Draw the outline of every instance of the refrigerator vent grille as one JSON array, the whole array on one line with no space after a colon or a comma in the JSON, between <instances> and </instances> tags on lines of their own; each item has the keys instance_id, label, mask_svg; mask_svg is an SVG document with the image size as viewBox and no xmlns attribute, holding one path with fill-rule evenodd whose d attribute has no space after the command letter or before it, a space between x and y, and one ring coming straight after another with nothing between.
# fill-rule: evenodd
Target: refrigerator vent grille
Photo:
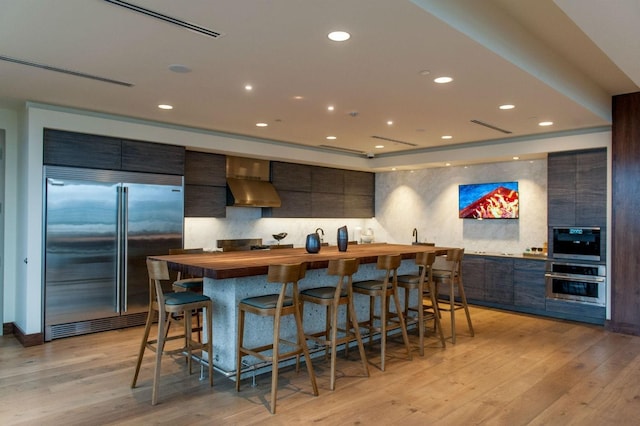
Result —
<instances>
[{"instance_id":1,"label":"refrigerator vent grille","mask_svg":"<svg viewBox=\"0 0 640 426\"><path fill-rule=\"evenodd\" d=\"M46 331L45 340L48 341L55 339L92 333L105 331L135 326L145 325L147 312L132 314L71 323L54 325L49 327Z\"/></svg>"}]
</instances>

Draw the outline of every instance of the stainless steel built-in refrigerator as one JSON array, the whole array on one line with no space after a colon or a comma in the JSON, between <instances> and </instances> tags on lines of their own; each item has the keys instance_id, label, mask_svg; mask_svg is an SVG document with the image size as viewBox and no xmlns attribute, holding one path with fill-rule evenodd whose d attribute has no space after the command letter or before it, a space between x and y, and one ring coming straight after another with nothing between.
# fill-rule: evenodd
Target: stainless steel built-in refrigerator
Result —
<instances>
[{"instance_id":1,"label":"stainless steel built-in refrigerator","mask_svg":"<svg viewBox=\"0 0 640 426\"><path fill-rule=\"evenodd\" d=\"M182 248L183 228L183 176L45 166L45 172L45 261L44 265L45 301L44 312L46 340L136 325L144 323L149 301L148 280L145 257L155 254L168 254L169 248Z\"/></svg>"}]
</instances>

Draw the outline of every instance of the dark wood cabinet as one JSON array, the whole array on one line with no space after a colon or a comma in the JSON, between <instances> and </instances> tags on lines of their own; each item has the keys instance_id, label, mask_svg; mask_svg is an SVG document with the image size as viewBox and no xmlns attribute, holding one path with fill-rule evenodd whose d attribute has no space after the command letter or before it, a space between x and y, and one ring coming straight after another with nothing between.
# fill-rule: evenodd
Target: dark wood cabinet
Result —
<instances>
[{"instance_id":1,"label":"dark wood cabinet","mask_svg":"<svg viewBox=\"0 0 640 426\"><path fill-rule=\"evenodd\" d=\"M375 174L371 173L282 162L271 162L271 180L281 199L283 205L279 208L263 208L263 217L270 217L291 218L296 217L319 218L369 218L374 216L375 202Z\"/></svg>"},{"instance_id":2,"label":"dark wood cabinet","mask_svg":"<svg viewBox=\"0 0 640 426\"><path fill-rule=\"evenodd\" d=\"M505 258L487 258L485 261L485 300L491 302L509 305L513 305L514 298L513 287L513 259Z\"/></svg>"},{"instance_id":3,"label":"dark wood cabinet","mask_svg":"<svg viewBox=\"0 0 640 426\"><path fill-rule=\"evenodd\" d=\"M311 166L293 163L279 162L271 162L271 179L274 186L279 190L288 191L311 192Z\"/></svg>"},{"instance_id":4,"label":"dark wood cabinet","mask_svg":"<svg viewBox=\"0 0 640 426\"><path fill-rule=\"evenodd\" d=\"M548 156L548 180L547 184L548 190L548 222L549 226L558 226L575 225L576 182L576 155L572 153L555 153Z\"/></svg>"},{"instance_id":5,"label":"dark wood cabinet","mask_svg":"<svg viewBox=\"0 0 640 426\"><path fill-rule=\"evenodd\" d=\"M344 212L344 207L345 201L344 194L317 192L311 192L311 213L313 218L340 218L345 217Z\"/></svg>"},{"instance_id":6,"label":"dark wood cabinet","mask_svg":"<svg viewBox=\"0 0 640 426\"><path fill-rule=\"evenodd\" d=\"M44 129L43 151L43 164L50 165L115 170L121 170L121 140L116 138L50 129Z\"/></svg>"},{"instance_id":7,"label":"dark wood cabinet","mask_svg":"<svg viewBox=\"0 0 640 426\"><path fill-rule=\"evenodd\" d=\"M193 151L187 151L185 157L185 217L210 217L221 218L226 217L226 201L227 197L226 182L226 157L223 155Z\"/></svg>"},{"instance_id":8,"label":"dark wood cabinet","mask_svg":"<svg viewBox=\"0 0 640 426\"><path fill-rule=\"evenodd\" d=\"M193 151L186 151L185 158L185 169L184 173L186 185L206 185L211 186L226 187L226 156L222 155Z\"/></svg>"},{"instance_id":9,"label":"dark wood cabinet","mask_svg":"<svg viewBox=\"0 0 640 426\"><path fill-rule=\"evenodd\" d=\"M122 155L121 170L130 171L165 174L180 175L184 175L185 159L185 147L172 145L130 140L122 140Z\"/></svg>"},{"instance_id":10,"label":"dark wood cabinet","mask_svg":"<svg viewBox=\"0 0 640 426\"><path fill-rule=\"evenodd\" d=\"M296 218L304 217L308 218L312 217L312 193L310 192L282 190L277 190L281 200L281 208L263 208L263 217Z\"/></svg>"},{"instance_id":11,"label":"dark wood cabinet","mask_svg":"<svg viewBox=\"0 0 640 426\"><path fill-rule=\"evenodd\" d=\"M315 193L321 193L344 194L344 170L331 168L311 166L311 191Z\"/></svg>"},{"instance_id":12,"label":"dark wood cabinet","mask_svg":"<svg viewBox=\"0 0 640 426\"><path fill-rule=\"evenodd\" d=\"M514 286L514 305L529 308L545 310L545 295L546 291L545 284L545 263L541 261L514 259L513 288Z\"/></svg>"},{"instance_id":13,"label":"dark wood cabinet","mask_svg":"<svg viewBox=\"0 0 640 426\"><path fill-rule=\"evenodd\" d=\"M463 279L463 284L466 296L468 301L481 301L485 300L485 258L474 256L465 256L463 259L462 269Z\"/></svg>"},{"instance_id":14,"label":"dark wood cabinet","mask_svg":"<svg viewBox=\"0 0 640 426\"><path fill-rule=\"evenodd\" d=\"M590 151L581 153L577 155L576 174L576 225L581 225L606 227L607 162L607 157L606 150L602 150Z\"/></svg>"},{"instance_id":15,"label":"dark wood cabinet","mask_svg":"<svg viewBox=\"0 0 640 426\"><path fill-rule=\"evenodd\" d=\"M185 196L184 211L185 217L216 217L221 218L226 216L226 187L198 185L185 185Z\"/></svg>"},{"instance_id":16,"label":"dark wood cabinet","mask_svg":"<svg viewBox=\"0 0 640 426\"><path fill-rule=\"evenodd\" d=\"M129 140L96 135L50 129L44 129L44 144L43 161L44 165L52 165L152 173L179 175L184 175L185 147L150 142Z\"/></svg>"},{"instance_id":17,"label":"dark wood cabinet","mask_svg":"<svg viewBox=\"0 0 640 426\"><path fill-rule=\"evenodd\" d=\"M553 153L548 156L548 226L606 226L607 155L605 149L596 150Z\"/></svg>"},{"instance_id":18,"label":"dark wood cabinet","mask_svg":"<svg viewBox=\"0 0 640 426\"><path fill-rule=\"evenodd\" d=\"M371 196L375 193L375 173L344 170L344 194Z\"/></svg>"}]
</instances>

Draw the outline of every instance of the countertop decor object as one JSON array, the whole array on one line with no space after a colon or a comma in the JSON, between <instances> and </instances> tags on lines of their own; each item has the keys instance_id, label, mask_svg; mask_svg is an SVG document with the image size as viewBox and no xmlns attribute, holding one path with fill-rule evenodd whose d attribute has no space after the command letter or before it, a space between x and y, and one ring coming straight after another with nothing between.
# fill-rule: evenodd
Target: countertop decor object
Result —
<instances>
[{"instance_id":1,"label":"countertop decor object","mask_svg":"<svg viewBox=\"0 0 640 426\"><path fill-rule=\"evenodd\" d=\"M343 226L337 229L337 243L339 251L344 252L348 251L347 250L348 244L348 230L346 226Z\"/></svg>"},{"instance_id":2,"label":"countertop decor object","mask_svg":"<svg viewBox=\"0 0 640 426\"><path fill-rule=\"evenodd\" d=\"M305 248L308 253L317 253L319 252L321 248L321 244L320 237L318 233L312 233L307 235L306 240Z\"/></svg>"}]
</instances>

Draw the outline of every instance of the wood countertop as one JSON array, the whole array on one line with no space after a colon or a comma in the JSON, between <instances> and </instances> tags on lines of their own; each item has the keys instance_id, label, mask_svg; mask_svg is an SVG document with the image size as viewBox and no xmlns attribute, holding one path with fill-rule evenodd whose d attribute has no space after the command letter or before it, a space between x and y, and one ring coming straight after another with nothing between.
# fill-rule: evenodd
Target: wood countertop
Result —
<instances>
[{"instance_id":1,"label":"wood countertop","mask_svg":"<svg viewBox=\"0 0 640 426\"><path fill-rule=\"evenodd\" d=\"M215 279L222 279L266 275L269 265L307 262L307 269L321 269L327 267L329 260L344 258L358 258L362 264L367 263L376 263L378 255L399 254L405 259L413 258L417 252L435 252L439 254L446 254L448 248L419 245L410 245L375 243L366 244L349 245L347 252L339 252L337 246L323 246L318 254L308 254L304 248L297 248L270 250L261 250L189 254L148 256L150 259L167 261L169 268L187 274Z\"/></svg>"}]
</instances>

